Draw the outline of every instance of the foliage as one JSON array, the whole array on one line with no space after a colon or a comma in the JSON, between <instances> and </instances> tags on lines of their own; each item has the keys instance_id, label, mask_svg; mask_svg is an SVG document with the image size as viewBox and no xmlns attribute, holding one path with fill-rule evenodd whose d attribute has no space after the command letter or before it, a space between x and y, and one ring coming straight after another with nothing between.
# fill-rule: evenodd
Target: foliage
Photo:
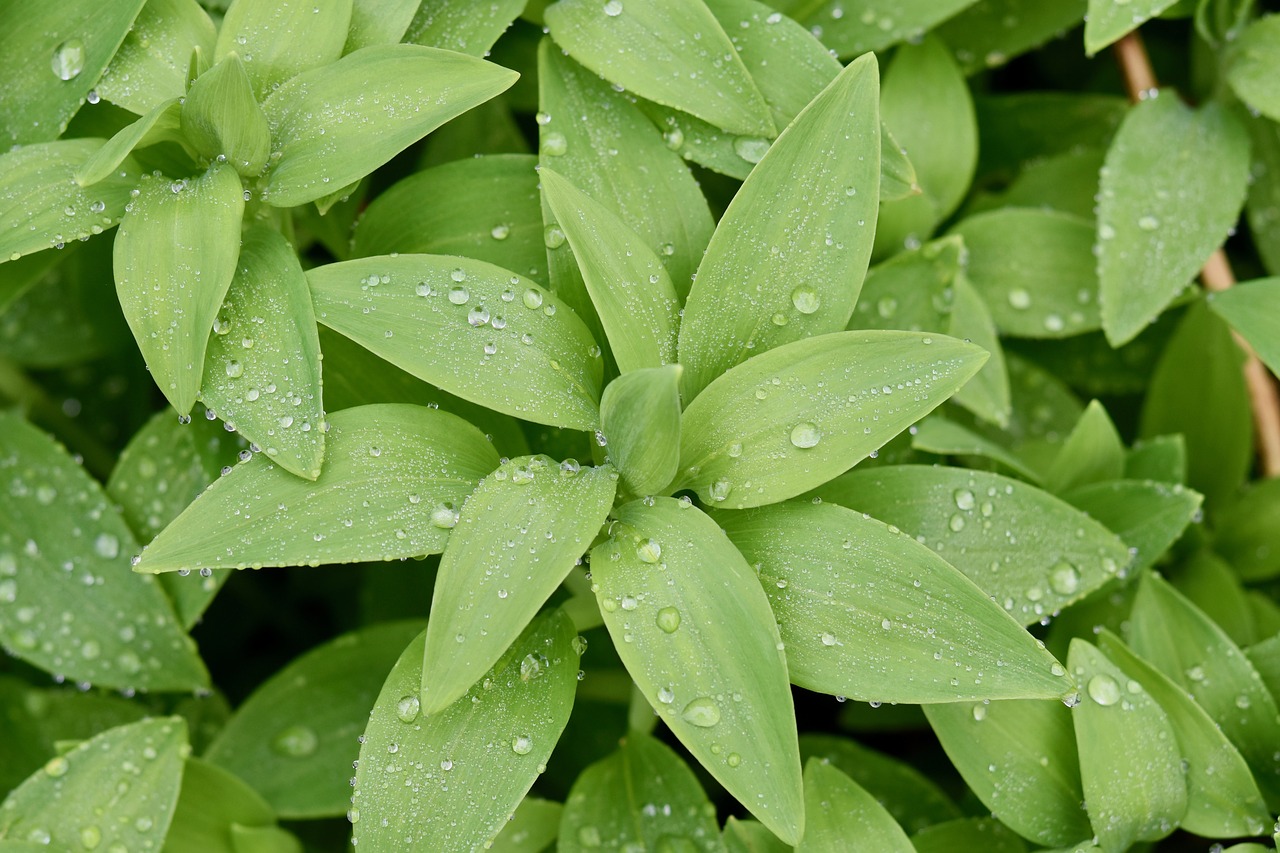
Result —
<instances>
[{"instance_id":1,"label":"foliage","mask_svg":"<svg viewBox=\"0 0 1280 853\"><path fill-rule=\"evenodd\" d=\"M0 323L0 741L0 850L326 851L620 849L628 851L1186 849L1194 836L1266 850L1280 799L1280 483L1255 466L1245 343L1280 369L1280 17L1246 0L956 0L886 4L870 0L421 0L13 0L0 10ZM1140 25L1167 86L1128 105L1106 51ZM1205 298L1193 279L1222 244L1244 284Z\"/></svg>"}]
</instances>

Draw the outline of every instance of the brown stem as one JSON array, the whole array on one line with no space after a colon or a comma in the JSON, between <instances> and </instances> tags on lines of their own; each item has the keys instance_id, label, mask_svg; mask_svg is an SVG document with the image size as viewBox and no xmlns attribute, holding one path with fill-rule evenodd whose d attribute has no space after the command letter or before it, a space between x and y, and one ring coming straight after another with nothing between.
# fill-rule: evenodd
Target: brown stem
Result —
<instances>
[{"instance_id":1,"label":"brown stem","mask_svg":"<svg viewBox=\"0 0 1280 853\"><path fill-rule=\"evenodd\" d=\"M1280 400L1274 380L1245 340L1235 333L1235 339L1245 354L1244 374L1251 402L1257 441L1257 448L1263 473L1268 477L1280 476ZM1122 38L1112 48L1123 75L1128 96L1132 102L1138 102L1159 86L1140 35L1135 30ZM1207 290L1221 291L1235 285L1235 278L1225 251L1219 247L1202 267L1201 280Z\"/></svg>"}]
</instances>

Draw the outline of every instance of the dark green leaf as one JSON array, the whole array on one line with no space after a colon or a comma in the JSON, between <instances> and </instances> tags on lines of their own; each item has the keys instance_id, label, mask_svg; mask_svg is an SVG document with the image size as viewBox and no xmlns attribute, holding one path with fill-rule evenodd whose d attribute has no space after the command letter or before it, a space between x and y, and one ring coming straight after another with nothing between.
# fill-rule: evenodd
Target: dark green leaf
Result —
<instances>
[{"instance_id":1,"label":"dark green leaf","mask_svg":"<svg viewBox=\"0 0 1280 853\"><path fill-rule=\"evenodd\" d=\"M783 842L759 822L752 820L741 820L731 815L726 822L722 837L726 850L730 853L789 853L794 849Z\"/></svg>"},{"instance_id":2,"label":"dark green leaf","mask_svg":"<svg viewBox=\"0 0 1280 853\"><path fill-rule=\"evenodd\" d=\"M165 835L163 853L178 853L185 850L198 850L202 853L249 853L240 849L233 839L234 827L269 827L274 824L275 816L270 806L261 795L237 776L202 759L188 758L183 769L181 788L169 833Z\"/></svg>"},{"instance_id":3,"label":"dark green leaf","mask_svg":"<svg viewBox=\"0 0 1280 853\"><path fill-rule=\"evenodd\" d=\"M236 0L229 5L220 27L212 61L219 63L232 53L239 55L258 99L263 99L279 89L281 85L298 74L331 64L341 56L352 14L352 0L326 0L318 3L313 0ZM369 85L378 78L370 77L360 82Z\"/></svg>"},{"instance_id":4,"label":"dark green leaf","mask_svg":"<svg viewBox=\"0 0 1280 853\"><path fill-rule=\"evenodd\" d=\"M1273 696L1280 695L1280 635L1274 635L1269 639L1254 645L1245 650L1248 659L1258 672L1264 683Z\"/></svg>"},{"instance_id":5,"label":"dark green leaf","mask_svg":"<svg viewBox=\"0 0 1280 853\"><path fill-rule=\"evenodd\" d=\"M1185 441L1181 434L1167 436L1158 436L1137 441L1130 450L1126 458L1124 476L1129 479L1141 480L1148 479L1171 484L1184 484L1186 479L1186 450Z\"/></svg>"},{"instance_id":6,"label":"dark green leaf","mask_svg":"<svg viewBox=\"0 0 1280 853\"><path fill-rule=\"evenodd\" d=\"M479 479L496 467L499 457L479 431L455 416L422 407L402 405L371 405L331 414L326 466L314 483L294 476L259 455L246 461L213 484L147 547L135 569L146 573L198 568L238 568L269 565L311 565L413 557L442 551L459 507Z\"/></svg>"},{"instance_id":7,"label":"dark green leaf","mask_svg":"<svg viewBox=\"0 0 1280 853\"><path fill-rule=\"evenodd\" d=\"M414 4L418 9L402 39L407 42L455 51L477 57L488 56L489 50L520 13L526 4L526 0L499 0L480 6L470 0L428 0Z\"/></svg>"},{"instance_id":8,"label":"dark green leaf","mask_svg":"<svg viewBox=\"0 0 1280 853\"><path fill-rule=\"evenodd\" d=\"M954 294L950 320L944 330L951 336L971 342L987 351L990 357L972 380L967 383L953 396L952 401L965 408L984 420L1002 427L1007 426L1011 407L1009 375L992 313L965 274L961 273L953 280Z\"/></svg>"},{"instance_id":9,"label":"dark green leaf","mask_svg":"<svg viewBox=\"0 0 1280 853\"><path fill-rule=\"evenodd\" d=\"M271 138L265 115L255 99L245 67L237 54L231 53L195 81L182 102L181 113L182 135L206 159L224 158L245 178L255 177L266 165L271 149Z\"/></svg>"},{"instance_id":10,"label":"dark green leaf","mask_svg":"<svg viewBox=\"0 0 1280 853\"><path fill-rule=\"evenodd\" d=\"M971 214L1008 207L1021 208L1046 208L1086 219L1093 219L1098 189L1098 176L1106 153L1102 147L1083 145L1081 147L1043 157L1026 163L1008 186L997 192L988 192L977 195L965 210Z\"/></svg>"},{"instance_id":11,"label":"dark green leaf","mask_svg":"<svg viewBox=\"0 0 1280 853\"><path fill-rule=\"evenodd\" d=\"M1131 549L1132 561L1128 569L1130 574L1154 564L1179 537L1191 522L1197 519L1203 498L1200 494L1175 483L1171 484L1154 481L1117 480L1082 486L1063 493L1061 498L1112 530Z\"/></svg>"},{"instance_id":12,"label":"dark green leaf","mask_svg":"<svg viewBox=\"0 0 1280 853\"><path fill-rule=\"evenodd\" d=\"M1243 580L1250 581L1268 580L1280 575L1280 477L1258 481L1220 519L1214 534L1213 548L1227 560Z\"/></svg>"},{"instance_id":13,"label":"dark green leaf","mask_svg":"<svg viewBox=\"0 0 1280 853\"><path fill-rule=\"evenodd\" d=\"M854 57L870 51L877 51L903 41L913 39L973 4L976 0L900 0L894 3L870 4L854 8L847 7L841 0L818 0L796 4L803 13L797 20L821 35L824 44L841 57Z\"/></svg>"},{"instance_id":14,"label":"dark green leaf","mask_svg":"<svg viewBox=\"0 0 1280 853\"><path fill-rule=\"evenodd\" d=\"M766 597L754 572L713 521L686 501L656 498L620 507L610 539L592 550L592 576L605 622L624 665L662 720L712 775L757 818L787 843L795 843L804 831L804 809L794 715L782 642Z\"/></svg>"},{"instance_id":15,"label":"dark green leaf","mask_svg":"<svg viewBox=\"0 0 1280 853\"><path fill-rule=\"evenodd\" d=\"M674 478L678 470L681 420L678 384L681 369L678 364L635 371L617 378L606 387L602 397L601 410L602 431L606 437L609 458L621 475L624 485L637 495L659 494Z\"/></svg>"},{"instance_id":16,"label":"dark green leaf","mask_svg":"<svg viewBox=\"0 0 1280 853\"><path fill-rule=\"evenodd\" d=\"M961 850L981 850L987 853L1023 853L1027 850L1024 842L1008 828L991 818L966 818L937 824L913 835L911 841L917 853L948 853Z\"/></svg>"},{"instance_id":17,"label":"dark green leaf","mask_svg":"<svg viewBox=\"0 0 1280 853\"><path fill-rule=\"evenodd\" d=\"M1251 182L1246 205L1246 213L1254 244L1267 271L1273 275L1280 275L1280 123L1263 118L1252 118L1248 123L1252 144Z\"/></svg>"},{"instance_id":18,"label":"dark green leaf","mask_svg":"<svg viewBox=\"0 0 1280 853\"><path fill-rule=\"evenodd\" d=\"M147 0L95 88L104 100L140 115L148 113L166 100L182 97L186 92L193 51L198 51L207 59L213 55L217 32L209 15L196 0Z\"/></svg>"},{"instance_id":19,"label":"dark green leaf","mask_svg":"<svg viewBox=\"0 0 1280 853\"><path fill-rule=\"evenodd\" d=\"M526 796L517 807L511 818L496 837L490 850L500 853L539 853L548 847L557 838L563 810L562 805L557 802Z\"/></svg>"},{"instance_id":20,"label":"dark green leaf","mask_svg":"<svg viewBox=\"0 0 1280 853\"><path fill-rule=\"evenodd\" d=\"M1169 577L1174 587L1218 625L1238 645L1243 646L1257 642L1260 638L1256 630L1253 610L1242 583L1232 566L1208 548L1200 548L1184 560Z\"/></svg>"},{"instance_id":21,"label":"dark green leaf","mask_svg":"<svg viewBox=\"0 0 1280 853\"><path fill-rule=\"evenodd\" d=\"M904 831L871 794L835 767L812 757L806 764L804 774L806 829L796 848L798 853L816 853L840 849L859 851L893 851L897 853L914 853L914 848Z\"/></svg>"},{"instance_id":22,"label":"dark green leaf","mask_svg":"<svg viewBox=\"0 0 1280 853\"><path fill-rule=\"evenodd\" d=\"M1039 0L981 0L939 27L938 34L954 51L956 59L967 74L1003 65L1011 59L1060 35L1080 22L1086 13L1086 0L1061 0L1045 4Z\"/></svg>"},{"instance_id":23,"label":"dark green leaf","mask_svg":"<svg viewBox=\"0 0 1280 853\"><path fill-rule=\"evenodd\" d=\"M919 249L902 251L869 270L848 328L943 332L949 323L949 316L954 309L956 277L961 274L964 265L965 245L959 237L948 237L930 243Z\"/></svg>"},{"instance_id":24,"label":"dark green leaf","mask_svg":"<svg viewBox=\"0 0 1280 853\"><path fill-rule=\"evenodd\" d=\"M1280 374L1280 277L1251 281L1219 293L1208 294L1207 301L1211 308L1228 322L1250 345L1273 373Z\"/></svg>"},{"instance_id":25,"label":"dark green leaf","mask_svg":"<svg viewBox=\"0 0 1280 853\"><path fill-rule=\"evenodd\" d=\"M1264 16L1248 25L1227 52L1226 77L1232 89L1247 105L1274 120L1280 120L1280 59L1280 15L1273 14Z\"/></svg>"}]
</instances>

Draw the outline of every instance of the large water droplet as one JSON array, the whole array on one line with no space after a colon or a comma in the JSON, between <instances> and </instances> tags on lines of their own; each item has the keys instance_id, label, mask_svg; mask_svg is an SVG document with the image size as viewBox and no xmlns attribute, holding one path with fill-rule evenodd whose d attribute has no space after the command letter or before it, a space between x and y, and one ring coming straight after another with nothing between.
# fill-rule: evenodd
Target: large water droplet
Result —
<instances>
[{"instance_id":1,"label":"large water droplet","mask_svg":"<svg viewBox=\"0 0 1280 853\"><path fill-rule=\"evenodd\" d=\"M752 164L760 162L769 149L769 141L761 137L747 136L736 137L733 143L734 151L745 161Z\"/></svg>"},{"instance_id":2,"label":"large water droplet","mask_svg":"<svg viewBox=\"0 0 1280 853\"><path fill-rule=\"evenodd\" d=\"M678 629L681 622L681 615L678 609L674 607L664 607L657 612L656 619L657 626L664 632L669 634L673 633Z\"/></svg>"},{"instance_id":3,"label":"large water droplet","mask_svg":"<svg viewBox=\"0 0 1280 853\"><path fill-rule=\"evenodd\" d=\"M533 741L531 737L524 735L518 735L512 739L512 751L518 755L527 755L533 750Z\"/></svg>"},{"instance_id":4,"label":"large water droplet","mask_svg":"<svg viewBox=\"0 0 1280 853\"><path fill-rule=\"evenodd\" d=\"M720 721L721 715L720 710L713 700L708 697L698 697L687 704L681 713L683 719L693 725L700 727L713 727Z\"/></svg>"},{"instance_id":5,"label":"large water droplet","mask_svg":"<svg viewBox=\"0 0 1280 853\"><path fill-rule=\"evenodd\" d=\"M1007 296L1008 303L1015 309L1020 310L1024 310L1030 307L1031 303L1031 297L1028 291L1022 288L1015 288L1010 290Z\"/></svg>"},{"instance_id":6,"label":"large water droplet","mask_svg":"<svg viewBox=\"0 0 1280 853\"><path fill-rule=\"evenodd\" d=\"M404 724L413 723L417 718L419 714L421 705L418 697L414 695L407 695L398 700L396 707L396 715Z\"/></svg>"},{"instance_id":7,"label":"large water droplet","mask_svg":"<svg viewBox=\"0 0 1280 853\"><path fill-rule=\"evenodd\" d=\"M284 756L296 758L306 757L314 753L318 745L319 739L315 731L308 726L297 724L288 727L282 730L272 739L271 746L274 752Z\"/></svg>"},{"instance_id":8,"label":"large water droplet","mask_svg":"<svg viewBox=\"0 0 1280 853\"><path fill-rule=\"evenodd\" d=\"M1080 578L1079 573L1073 565L1065 561L1060 561L1051 570L1049 580L1051 588L1060 595L1072 595L1078 590Z\"/></svg>"},{"instance_id":9,"label":"large water droplet","mask_svg":"<svg viewBox=\"0 0 1280 853\"><path fill-rule=\"evenodd\" d=\"M1092 677L1087 684L1087 694L1098 704L1104 706L1114 705L1120 700L1121 694L1119 685L1111 676L1104 674L1099 674Z\"/></svg>"},{"instance_id":10,"label":"large water droplet","mask_svg":"<svg viewBox=\"0 0 1280 853\"><path fill-rule=\"evenodd\" d=\"M637 544L637 557L643 562L651 564L655 564L660 560L662 551L659 543L650 538L644 540Z\"/></svg>"},{"instance_id":11,"label":"large water droplet","mask_svg":"<svg viewBox=\"0 0 1280 853\"><path fill-rule=\"evenodd\" d=\"M817 446L821 439L821 433L813 423L807 422L801 422L791 429L790 438L791 444L797 448L806 449Z\"/></svg>"},{"instance_id":12,"label":"large water droplet","mask_svg":"<svg viewBox=\"0 0 1280 853\"><path fill-rule=\"evenodd\" d=\"M623 12L623 5L621 0L607 0L603 7L604 14L611 17L617 17Z\"/></svg>"},{"instance_id":13,"label":"large water droplet","mask_svg":"<svg viewBox=\"0 0 1280 853\"><path fill-rule=\"evenodd\" d=\"M974 509L976 499L974 493L967 489L958 489L953 494L953 498L958 509L966 511Z\"/></svg>"},{"instance_id":14,"label":"large water droplet","mask_svg":"<svg viewBox=\"0 0 1280 853\"><path fill-rule=\"evenodd\" d=\"M78 76L84 68L85 60L85 46L82 40L78 38L71 38L64 41L54 48L51 59L51 67L53 72L60 80L67 81L71 80Z\"/></svg>"},{"instance_id":15,"label":"large water droplet","mask_svg":"<svg viewBox=\"0 0 1280 853\"><path fill-rule=\"evenodd\" d=\"M565 154L567 150L567 140L563 133L555 131L551 131L543 134L541 142L541 149L543 153L549 156L561 156Z\"/></svg>"},{"instance_id":16,"label":"large water droplet","mask_svg":"<svg viewBox=\"0 0 1280 853\"><path fill-rule=\"evenodd\" d=\"M820 297L815 289L807 285L799 285L791 291L791 301L796 310L807 315L815 313L820 308Z\"/></svg>"}]
</instances>

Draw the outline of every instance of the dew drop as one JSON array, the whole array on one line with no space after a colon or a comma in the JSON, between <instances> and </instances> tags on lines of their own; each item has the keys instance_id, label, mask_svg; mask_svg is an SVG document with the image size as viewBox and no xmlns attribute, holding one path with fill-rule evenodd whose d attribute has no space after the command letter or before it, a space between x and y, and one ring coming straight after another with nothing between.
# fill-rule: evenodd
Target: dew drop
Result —
<instances>
[{"instance_id":1,"label":"dew drop","mask_svg":"<svg viewBox=\"0 0 1280 853\"><path fill-rule=\"evenodd\" d=\"M820 308L820 299L816 290L807 285L799 285L791 291L791 301L796 310L803 314L808 315L815 313Z\"/></svg>"},{"instance_id":2,"label":"dew drop","mask_svg":"<svg viewBox=\"0 0 1280 853\"><path fill-rule=\"evenodd\" d=\"M298 724L290 726L282 730L272 739L271 747L274 752L283 756L294 758L307 757L315 752L319 743L319 738L315 731L307 726Z\"/></svg>"},{"instance_id":3,"label":"dew drop","mask_svg":"<svg viewBox=\"0 0 1280 853\"><path fill-rule=\"evenodd\" d=\"M734 139L733 146L735 152L740 158L749 163L756 164L765 156L769 148L769 141L761 137L749 136L742 136Z\"/></svg>"},{"instance_id":4,"label":"dew drop","mask_svg":"<svg viewBox=\"0 0 1280 853\"><path fill-rule=\"evenodd\" d=\"M713 727L720 721L721 713L714 701L708 697L698 697L687 704L681 713L682 719L695 726L706 728Z\"/></svg>"},{"instance_id":5,"label":"dew drop","mask_svg":"<svg viewBox=\"0 0 1280 853\"><path fill-rule=\"evenodd\" d=\"M470 297L469 291L465 287L459 286L453 286L448 293L448 300L455 305L461 305L465 304L469 301Z\"/></svg>"},{"instance_id":6,"label":"dew drop","mask_svg":"<svg viewBox=\"0 0 1280 853\"><path fill-rule=\"evenodd\" d=\"M57 78L64 81L70 81L76 77L82 72L85 62L85 46L82 40L78 38L72 38L64 41L55 47L51 59L51 68Z\"/></svg>"},{"instance_id":7,"label":"dew drop","mask_svg":"<svg viewBox=\"0 0 1280 853\"><path fill-rule=\"evenodd\" d=\"M1079 587L1080 576L1076 568L1071 564L1065 561L1060 561L1050 570L1049 583L1053 591L1061 595L1073 595Z\"/></svg>"},{"instance_id":8,"label":"dew drop","mask_svg":"<svg viewBox=\"0 0 1280 853\"><path fill-rule=\"evenodd\" d=\"M637 556L643 562L650 564L655 564L660 560L662 551L659 543L650 538L644 540L637 544Z\"/></svg>"},{"instance_id":9,"label":"dew drop","mask_svg":"<svg viewBox=\"0 0 1280 853\"><path fill-rule=\"evenodd\" d=\"M549 156L561 156L565 154L567 150L567 140L563 133L555 131L551 131L543 134L541 142L541 149L543 153Z\"/></svg>"},{"instance_id":10,"label":"dew drop","mask_svg":"<svg viewBox=\"0 0 1280 853\"><path fill-rule=\"evenodd\" d=\"M967 489L958 489L953 494L954 501L958 509L966 511L972 510L975 506L976 500L974 493Z\"/></svg>"},{"instance_id":11,"label":"dew drop","mask_svg":"<svg viewBox=\"0 0 1280 853\"><path fill-rule=\"evenodd\" d=\"M1007 296L1008 303L1015 309L1020 310L1025 310L1031 306L1031 297L1028 291L1022 288L1015 288L1010 290Z\"/></svg>"},{"instance_id":12,"label":"dew drop","mask_svg":"<svg viewBox=\"0 0 1280 853\"><path fill-rule=\"evenodd\" d=\"M398 700L396 707L396 714L400 721L407 724L412 723L417 719L421 707L419 697L412 695L407 695Z\"/></svg>"},{"instance_id":13,"label":"dew drop","mask_svg":"<svg viewBox=\"0 0 1280 853\"><path fill-rule=\"evenodd\" d=\"M623 8L622 0L608 0L603 6L605 16L616 17L622 14Z\"/></svg>"},{"instance_id":14,"label":"dew drop","mask_svg":"<svg viewBox=\"0 0 1280 853\"><path fill-rule=\"evenodd\" d=\"M1087 693L1097 704L1105 706L1115 705L1120 699L1121 695L1119 684L1111 676L1104 674L1099 674L1092 677L1087 684Z\"/></svg>"},{"instance_id":15,"label":"dew drop","mask_svg":"<svg viewBox=\"0 0 1280 853\"><path fill-rule=\"evenodd\" d=\"M681 621L681 615L678 609L674 607L665 607L658 610L655 621L658 627L664 632L668 634L673 634L679 628Z\"/></svg>"},{"instance_id":16,"label":"dew drop","mask_svg":"<svg viewBox=\"0 0 1280 853\"><path fill-rule=\"evenodd\" d=\"M531 737L524 735L520 735L513 738L511 746L514 753L518 755L527 755L533 750L533 741Z\"/></svg>"},{"instance_id":17,"label":"dew drop","mask_svg":"<svg viewBox=\"0 0 1280 853\"><path fill-rule=\"evenodd\" d=\"M812 448L818 445L821 439L821 433L812 422L802 422L793 427L790 433L790 442L794 447L802 449Z\"/></svg>"}]
</instances>

